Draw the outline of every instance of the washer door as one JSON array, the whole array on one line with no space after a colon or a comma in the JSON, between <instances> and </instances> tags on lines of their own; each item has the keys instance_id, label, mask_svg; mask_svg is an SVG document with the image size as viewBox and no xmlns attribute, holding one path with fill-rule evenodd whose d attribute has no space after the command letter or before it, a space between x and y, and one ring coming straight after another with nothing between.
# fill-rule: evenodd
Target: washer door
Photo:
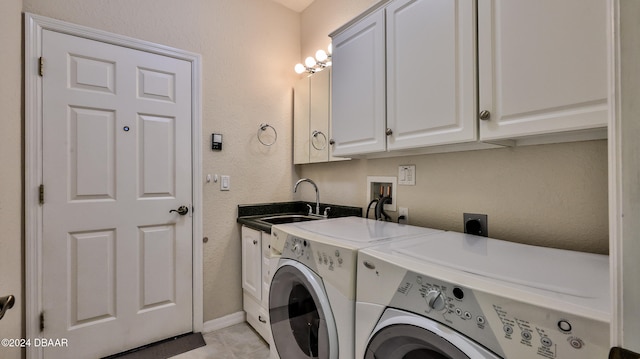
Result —
<instances>
[{"instance_id":1,"label":"washer door","mask_svg":"<svg viewBox=\"0 0 640 359\"><path fill-rule=\"evenodd\" d=\"M500 359L500 357L462 335L443 325L427 318L410 313L394 309L386 309L369 340L365 354L365 359L383 358L390 359Z\"/></svg>"},{"instance_id":2,"label":"washer door","mask_svg":"<svg viewBox=\"0 0 640 359\"><path fill-rule=\"evenodd\" d=\"M296 261L286 259L281 261L271 283L269 298L269 306L270 322L274 344L280 357L294 359L305 358L336 359L338 355L338 343L335 322L330 308L329 301L320 277L304 265Z\"/></svg>"}]
</instances>

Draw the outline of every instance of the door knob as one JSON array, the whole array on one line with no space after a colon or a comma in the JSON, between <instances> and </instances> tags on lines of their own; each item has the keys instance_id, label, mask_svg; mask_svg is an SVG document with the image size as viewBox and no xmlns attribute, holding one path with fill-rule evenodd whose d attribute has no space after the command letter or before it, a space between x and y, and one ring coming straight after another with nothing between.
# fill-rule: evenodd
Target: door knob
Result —
<instances>
[{"instance_id":1,"label":"door knob","mask_svg":"<svg viewBox=\"0 0 640 359\"><path fill-rule=\"evenodd\" d=\"M180 215L185 215L187 214L189 210L187 206L181 206L177 209L173 209L169 211L169 213L176 212Z\"/></svg>"},{"instance_id":2,"label":"door knob","mask_svg":"<svg viewBox=\"0 0 640 359\"><path fill-rule=\"evenodd\" d=\"M13 295L9 295L4 297L0 298L0 319L3 319L2 318L8 309L10 309L14 306L15 302L15 298Z\"/></svg>"}]
</instances>

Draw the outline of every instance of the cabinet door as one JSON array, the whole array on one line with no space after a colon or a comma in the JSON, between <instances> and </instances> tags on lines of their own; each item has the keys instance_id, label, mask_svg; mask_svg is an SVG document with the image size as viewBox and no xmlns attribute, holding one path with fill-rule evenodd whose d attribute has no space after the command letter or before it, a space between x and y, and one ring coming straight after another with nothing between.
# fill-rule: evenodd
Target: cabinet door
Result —
<instances>
[{"instance_id":1,"label":"cabinet door","mask_svg":"<svg viewBox=\"0 0 640 359\"><path fill-rule=\"evenodd\" d=\"M310 98L309 131L308 135L310 147L309 148L309 162L313 163L318 162L325 162L329 160L329 114L330 108L329 104L330 88L330 69L326 69L316 73L310 77Z\"/></svg>"},{"instance_id":2,"label":"cabinet door","mask_svg":"<svg viewBox=\"0 0 640 359\"><path fill-rule=\"evenodd\" d=\"M472 141L477 140L476 112L476 65L475 34L476 30L475 4L473 0L444 1L440 0L398 0L388 4L386 16L387 32L387 125L393 132L388 141L388 149L393 150Z\"/></svg>"},{"instance_id":3,"label":"cabinet door","mask_svg":"<svg viewBox=\"0 0 640 359\"><path fill-rule=\"evenodd\" d=\"M261 284L262 280L261 273L262 268L261 245L261 232L244 226L242 228L242 286L245 292L253 296L259 301L261 300L262 291Z\"/></svg>"},{"instance_id":4,"label":"cabinet door","mask_svg":"<svg viewBox=\"0 0 640 359\"><path fill-rule=\"evenodd\" d=\"M262 298L261 305L268 310L268 306L269 292L271 281L272 275L270 265L271 259L270 238L270 234L265 232L261 232L261 240L262 244L261 249L261 278Z\"/></svg>"},{"instance_id":5,"label":"cabinet door","mask_svg":"<svg viewBox=\"0 0 640 359\"><path fill-rule=\"evenodd\" d=\"M309 163L309 150L310 146L309 141L309 120L310 98L310 77L304 77L298 81L294 87L294 121L293 128L294 132L293 141L294 148L293 153L294 164L304 164Z\"/></svg>"},{"instance_id":6,"label":"cabinet door","mask_svg":"<svg viewBox=\"0 0 640 359\"><path fill-rule=\"evenodd\" d=\"M479 110L491 111L490 120L480 121L480 133L482 141L602 127L607 126L607 2L599 0L478 0Z\"/></svg>"},{"instance_id":7,"label":"cabinet door","mask_svg":"<svg viewBox=\"0 0 640 359\"><path fill-rule=\"evenodd\" d=\"M385 96L385 38L384 9L379 9L341 33L333 36L332 73L332 92L331 96L332 116L332 133L335 143L333 147L333 156L345 156L385 151L386 147L385 124L386 111Z\"/></svg>"}]
</instances>

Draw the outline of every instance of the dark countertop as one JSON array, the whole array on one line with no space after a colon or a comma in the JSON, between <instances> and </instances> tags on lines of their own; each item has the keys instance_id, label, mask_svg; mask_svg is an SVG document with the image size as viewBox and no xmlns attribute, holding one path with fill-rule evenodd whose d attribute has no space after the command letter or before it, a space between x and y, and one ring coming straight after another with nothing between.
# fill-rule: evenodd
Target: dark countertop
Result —
<instances>
[{"instance_id":1,"label":"dark countertop","mask_svg":"<svg viewBox=\"0 0 640 359\"><path fill-rule=\"evenodd\" d=\"M286 214L295 214L306 215L308 212L307 204L311 205L315 212L315 202L293 201L295 202L264 203L260 204L250 204L238 205L237 216L237 222L253 229L271 233L271 224L258 220L261 218L268 216ZM328 218L344 217L349 216L353 216L362 217L362 208L320 203L320 213L324 213L325 207L331 207L328 214Z\"/></svg>"}]
</instances>

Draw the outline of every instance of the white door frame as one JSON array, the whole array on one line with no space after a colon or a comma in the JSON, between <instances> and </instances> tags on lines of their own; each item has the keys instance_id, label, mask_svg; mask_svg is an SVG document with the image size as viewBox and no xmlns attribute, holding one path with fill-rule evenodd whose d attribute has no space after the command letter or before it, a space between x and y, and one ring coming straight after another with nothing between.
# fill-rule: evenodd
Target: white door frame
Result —
<instances>
[{"instance_id":1,"label":"white door frame","mask_svg":"<svg viewBox=\"0 0 640 359\"><path fill-rule=\"evenodd\" d=\"M42 309L42 223L43 214L39 199L39 187L42 182L42 79L39 75L39 59L41 55L43 30L49 30L115 45L171 57L190 62L192 73L192 160L193 252L193 332L201 331L203 327L203 269L202 254L203 250L202 237L202 178L201 93L201 55L149 42L44 17L35 14L25 13L25 175L25 287L26 338L40 338L40 316ZM27 352L27 359L43 358L42 348L28 347ZM46 72L46 62L44 66Z\"/></svg>"}]
</instances>

